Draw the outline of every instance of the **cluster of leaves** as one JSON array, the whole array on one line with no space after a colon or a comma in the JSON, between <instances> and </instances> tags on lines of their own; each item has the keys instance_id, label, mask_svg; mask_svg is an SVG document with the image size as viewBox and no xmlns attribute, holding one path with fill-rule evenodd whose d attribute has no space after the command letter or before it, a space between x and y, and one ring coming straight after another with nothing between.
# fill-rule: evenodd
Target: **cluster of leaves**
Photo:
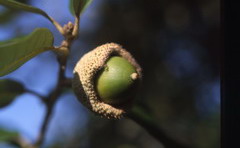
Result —
<instances>
[{"instance_id":1,"label":"cluster of leaves","mask_svg":"<svg viewBox=\"0 0 240 148\"><path fill-rule=\"evenodd\" d=\"M34 57L43 52L55 49L54 44L54 37L51 31L47 28L37 28L27 35L19 37L14 38L10 40L4 41L0 41L0 77L4 76L12 72ZM24 86L20 83L14 80L6 79L0 79L0 109L5 107L12 103L17 96L25 92L26 92ZM17 1L9 0L0 0L0 5L6 7L7 12L12 11L16 12L20 10L37 14L41 15L50 21L56 27L60 26L54 19L50 17L47 13L40 9ZM74 17L79 17L80 15L85 9L93 0L69 0L69 6L70 10ZM18 134L0 129L0 141L9 141L9 142L18 136ZM61 31L57 28L61 32Z\"/></svg>"},{"instance_id":2,"label":"cluster of leaves","mask_svg":"<svg viewBox=\"0 0 240 148\"><path fill-rule=\"evenodd\" d=\"M45 28L36 28L33 32L26 36L6 41L0 41L0 76L3 76L15 70L23 64L32 58L41 53L45 51L53 49L54 38L53 35L49 29ZM38 8L14 1L6 0L0 0L0 5L13 9L23 10L29 12L30 12L41 15L48 19L48 20L54 24L55 23L53 19L45 12L42 10ZM79 17L80 13L90 4L91 0L71 0L70 3L70 9L72 13L74 13L75 16Z\"/></svg>"}]
</instances>

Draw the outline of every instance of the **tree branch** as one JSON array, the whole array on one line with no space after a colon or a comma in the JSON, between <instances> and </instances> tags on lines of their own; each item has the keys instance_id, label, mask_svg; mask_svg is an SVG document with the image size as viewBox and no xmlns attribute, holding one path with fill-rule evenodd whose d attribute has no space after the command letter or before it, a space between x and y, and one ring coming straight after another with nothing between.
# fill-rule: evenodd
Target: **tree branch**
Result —
<instances>
[{"instance_id":1,"label":"tree branch","mask_svg":"<svg viewBox=\"0 0 240 148\"><path fill-rule=\"evenodd\" d=\"M65 74L66 58L68 58L64 56L60 56L58 57L59 67L60 65L58 80L57 86L55 90L47 97L46 102L47 111L44 118L40 132L36 141L34 145L34 147L39 148L37 147L41 146L44 141L47 129L50 121L54 106L55 105L57 100L61 94L62 90L62 84L66 81Z\"/></svg>"},{"instance_id":2,"label":"tree branch","mask_svg":"<svg viewBox=\"0 0 240 148\"><path fill-rule=\"evenodd\" d=\"M52 105L48 104L50 105L47 107L47 113L45 115L44 119L40 132L36 141L34 145L36 146L34 147L39 147L43 142L46 134L47 128L49 124L51 115L52 115L53 107L54 104L50 104Z\"/></svg>"},{"instance_id":3,"label":"tree branch","mask_svg":"<svg viewBox=\"0 0 240 148\"><path fill-rule=\"evenodd\" d=\"M57 55L59 66L59 70L58 81L56 89L49 95L45 101L47 109L41 129L37 139L34 145L33 144L33 148L37 148L41 146L44 141L47 129L50 121L54 106L55 105L57 100L61 94L63 88L66 87L71 87L71 79L66 79L65 74L66 65L67 59L70 49L73 40L77 38L79 30L79 23L80 19L76 16L74 27L71 22L67 22L69 23L63 26L65 27L61 27L61 25L52 18L51 18L53 23L59 31L65 38L62 43L60 47L56 48L53 48ZM35 94L35 95L39 95L31 91L28 91Z\"/></svg>"},{"instance_id":4,"label":"tree branch","mask_svg":"<svg viewBox=\"0 0 240 148\"><path fill-rule=\"evenodd\" d=\"M65 79L62 83L62 86L66 88L71 88L72 86L72 78L67 78L69 79Z\"/></svg>"},{"instance_id":5,"label":"tree branch","mask_svg":"<svg viewBox=\"0 0 240 148\"><path fill-rule=\"evenodd\" d=\"M45 97L38 93L32 90L26 89L25 88L25 92L32 94L38 97L44 102L46 101L44 101L46 97Z\"/></svg>"},{"instance_id":6,"label":"tree branch","mask_svg":"<svg viewBox=\"0 0 240 148\"><path fill-rule=\"evenodd\" d=\"M61 25L51 17L50 16L51 21L58 31L63 35L65 34L65 33Z\"/></svg>"}]
</instances>

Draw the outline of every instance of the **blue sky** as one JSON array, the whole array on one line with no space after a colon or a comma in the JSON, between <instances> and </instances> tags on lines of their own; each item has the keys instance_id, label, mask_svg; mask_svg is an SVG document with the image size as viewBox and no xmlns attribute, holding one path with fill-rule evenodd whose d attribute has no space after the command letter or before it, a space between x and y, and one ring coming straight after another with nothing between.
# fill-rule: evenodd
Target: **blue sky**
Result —
<instances>
[{"instance_id":1,"label":"blue sky","mask_svg":"<svg viewBox=\"0 0 240 148\"><path fill-rule=\"evenodd\" d=\"M10 130L15 130L20 132L23 137L30 141L34 141L36 138L40 129L46 109L44 105L36 96L28 93L23 94L18 96L14 102L7 107L0 109L0 127L4 127ZM23 83L26 88L32 90L45 96L55 87L57 79L58 65L56 61L56 56L50 52L45 52L35 57L13 72L1 78L1 79L10 78ZM63 133L68 134L75 130L76 124L82 128L86 125L88 117L86 110L76 99L76 98L72 93L68 93L62 95L55 107L53 116L48 130L46 143L51 142L52 138L60 128ZM50 29L53 33L55 37L55 45L59 45L62 39L60 35L51 23L43 17L35 14L22 12L8 24L0 24L0 39L1 41L10 39L14 37L16 30L22 34L28 34L38 27L45 27ZM63 25L69 21L73 21L73 17L70 13L68 7L68 0L52 0L50 1L46 0L36 1L31 1L31 5L42 9L58 21ZM81 17L81 29L89 31L94 31L94 29L99 22L97 10L102 1L94 1L86 10ZM68 77L72 76L71 72L67 72ZM0 10L4 10L1 6Z\"/></svg>"}]
</instances>

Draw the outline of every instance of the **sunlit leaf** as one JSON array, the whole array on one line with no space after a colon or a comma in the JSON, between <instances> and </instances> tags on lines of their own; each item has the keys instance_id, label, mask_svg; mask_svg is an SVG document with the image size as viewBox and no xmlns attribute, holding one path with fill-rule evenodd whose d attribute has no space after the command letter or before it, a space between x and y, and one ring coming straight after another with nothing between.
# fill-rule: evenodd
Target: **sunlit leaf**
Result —
<instances>
[{"instance_id":1,"label":"sunlit leaf","mask_svg":"<svg viewBox=\"0 0 240 148\"><path fill-rule=\"evenodd\" d=\"M42 15L43 16L50 20L52 22L51 18L47 15L47 13L40 9L29 5L27 5L23 3L18 2L13 0L0 0L0 5L2 5L9 8L14 9L26 11Z\"/></svg>"},{"instance_id":2,"label":"sunlit leaf","mask_svg":"<svg viewBox=\"0 0 240 148\"><path fill-rule=\"evenodd\" d=\"M15 70L23 64L35 56L43 52L51 49L53 45L53 36L51 32L48 29L44 28L40 28L36 29L30 34L26 36L8 41L4 42L0 42L0 76L6 75L7 74Z\"/></svg>"},{"instance_id":3,"label":"sunlit leaf","mask_svg":"<svg viewBox=\"0 0 240 148\"><path fill-rule=\"evenodd\" d=\"M16 81L8 79L2 79L4 80L0 80L0 108L4 107L10 104L16 97L17 96L23 93L24 93L24 86L20 83Z\"/></svg>"},{"instance_id":4,"label":"sunlit leaf","mask_svg":"<svg viewBox=\"0 0 240 148\"><path fill-rule=\"evenodd\" d=\"M92 1L93 0L70 0L70 12L76 16L79 16L89 5Z\"/></svg>"}]
</instances>

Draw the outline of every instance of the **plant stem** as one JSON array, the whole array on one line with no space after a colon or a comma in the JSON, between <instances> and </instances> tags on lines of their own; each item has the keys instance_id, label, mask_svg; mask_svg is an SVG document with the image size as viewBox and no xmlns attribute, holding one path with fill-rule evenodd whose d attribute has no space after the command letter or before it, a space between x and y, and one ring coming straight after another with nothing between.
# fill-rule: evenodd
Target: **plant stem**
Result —
<instances>
[{"instance_id":1,"label":"plant stem","mask_svg":"<svg viewBox=\"0 0 240 148\"><path fill-rule=\"evenodd\" d=\"M63 27L57 22L52 18L51 19L53 23L57 29L65 38L62 42L61 46L57 48L53 48L53 49L57 54L58 61L59 65L59 72L57 86L55 90L47 97L44 102L46 103L47 110L42 125L39 135L33 147L36 148L40 147L44 141L47 129L50 121L54 106L55 105L57 100L61 94L63 86L64 87L71 87L71 79L66 79L65 74L66 65L67 59L70 49L73 40L77 38L79 30L79 24L80 18L75 16L75 20L74 27L71 22L70 22Z\"/></svg>"},{"instance_id":2,"label":"plant stem","mask_svg":"<svg viewBox=\"0 0 240 148\"><path fill-rule=\"evenodd\" d=\"M158 127L156 123L148 117L144 116L140 113L135 110L132 110L131 112L127 114L127 117L131 119L141 126L151 135L155 138L165 146L165 148L190 148L187 145L182 143L175 139L174 139L166 134L162 129Z\"/></svg>"},{"instance_id":3,"label":"plant stem","mask_svg":"<svg viewBox=\"0 0 240 148\"><path fill-rule=\"evenodd\" d=\"M75 16L75 22L73 30L72 35L74 38L77 38L79 32L80 18L80 17Z\"/></svg>"},{"instance_id":4,"label":"plant stem","mask_svg":"<svg viewBox=\"0 0 240 148\"><path fill-rule=\"evenodd\" d=\"M25 92L32 94L38 97L44 102L45 102L45 97L38 93L32 90L26 89L25 88Z\"/></svg>"},{"instance_id":5,"label":"plant stem","mask_svg":"<svg viewBox=\"0 0 240 148\"><path fill-rule=\"evenodd\" d=\"M53 106L49 106L47 109L47 112L44 118L44 120L41 128L40 133L38 136L36 143L35 141L35 146L38 147L43 143L47 128L48 127L51 115L52 114Z\"/></svg>"},{"instance_id":6,"label":"plant stem","mask_svg":"<svg viewBox=\"0 0 240 148\"><path fill-rule=\"evenodd\" d=\"M67 57L63 56L59 56L61 57L58 57L59 67L60 65L58 80L57 86L55 90L50 94L46 100L46 103L47 111L45 115L39 135L34 145L35 148L37 148L41 146L44 141L47 129L50 121L54 106L55 105L57 100L61 94L62 90L62 86L67 79L66 80L64 73L65 75L65 71L66 61Z\"/></svg>"},{"instance_id":7,"label":"plant stem","mask_svg":"<svg viewBox=\"0 0 240 148\"><path fill-rule=\"evenodd\" d=\"M58 31L59 31L63 36L65 32L64 31L61 25L51 17L50 16L51 21Z\"/></svg>"}]
</instances>

